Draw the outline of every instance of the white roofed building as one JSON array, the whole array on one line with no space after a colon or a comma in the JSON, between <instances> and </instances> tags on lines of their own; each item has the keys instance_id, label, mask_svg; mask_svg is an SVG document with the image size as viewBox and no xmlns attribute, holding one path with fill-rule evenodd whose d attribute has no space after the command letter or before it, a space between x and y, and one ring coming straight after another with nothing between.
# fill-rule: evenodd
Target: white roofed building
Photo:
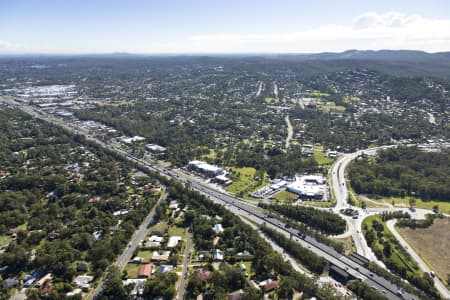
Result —
<instances>
[{"instance_id":1,"label":"white roofed building","mask_svg":"<svg viewBox=\"0 0 450 300\"><path fill-rule=\"evenodd\" d=\"M315 175L307 175L303 176L296 176L295 181L286 186L286 190L292 193L298 194L301 199L306 199L323 200L326 190L326 180L323 176Z\"/></svg>"},{"instance_id":2,"label":"white roofed building","mask_svg":"<svg viewBox=\"0 0 450 300\"><path fill-rule=\"evenodd\" d=\"M189 161L187 168L190 170L194 171L203 175L207 177L214 177L225 174L225 172L222 168L212 165L209 164L205 162L199 161L191 161L190 163Z\"/></svg>"}]
</instances>

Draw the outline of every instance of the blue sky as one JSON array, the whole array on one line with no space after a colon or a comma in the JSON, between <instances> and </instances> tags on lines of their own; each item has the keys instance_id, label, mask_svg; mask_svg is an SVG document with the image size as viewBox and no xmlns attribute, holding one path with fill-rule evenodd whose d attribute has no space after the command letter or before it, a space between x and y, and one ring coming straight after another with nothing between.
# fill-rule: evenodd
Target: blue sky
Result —
<instances>
[{"instance_id":1,"label":"blue sky","mask_svg":"<svg viewBox=\"0 0 450 300\"><path fill-rule=\"evenodd\" d=\"M307 1L299 0L183 0L125 0L121 1L111 0L0 0L0 53L102 53L121 52L144 53L253 53L342 51L348 49L417 49L431 52L450 51L450 1L444 0L389 0L366 1L362 0Z\"/></svg>"}]
</instances>

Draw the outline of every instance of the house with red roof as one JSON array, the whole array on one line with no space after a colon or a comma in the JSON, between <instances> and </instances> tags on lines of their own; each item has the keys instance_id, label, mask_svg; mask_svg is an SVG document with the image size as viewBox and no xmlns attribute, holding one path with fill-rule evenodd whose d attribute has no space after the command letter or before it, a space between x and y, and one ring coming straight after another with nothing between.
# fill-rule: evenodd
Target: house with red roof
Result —
<instances>
[{"instance_id":1,"label":"house with red roof","mask_svg":"<svg viewBox=\"0 0 450 300\"><path fill-rule=\"evenodd\" d=\"M153 268L153 264L149 263L148 264L144 264L140 269L138 274L139 278L147 278L151 275Z\"/></svg>"}]
</instances>

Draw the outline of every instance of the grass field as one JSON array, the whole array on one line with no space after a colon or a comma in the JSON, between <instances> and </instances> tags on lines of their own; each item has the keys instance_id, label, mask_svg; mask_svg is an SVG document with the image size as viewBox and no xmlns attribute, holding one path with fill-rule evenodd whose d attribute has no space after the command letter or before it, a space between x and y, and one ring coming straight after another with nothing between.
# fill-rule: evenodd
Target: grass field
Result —
<instances>
[{"instance_id":1,"label":"grass field","mask_svg":"<svg viewBox=\"0 0 450 300\"><path fill-rule=\"evenodd\" d=\"M209 149L209 153L208 154L204 154L200 157L203 159L207 158L214 159L216 158L216 153L213 149Z\"/></svg>"},{"instance_id":2,"label":"grass field","mask_svg":"<svg viewBox=\"0 0 450 300\"><path fill-rule=\"evenodd\" d=\"M303 201L303 204L306 206L324 207L332 207L330 206L334 203L331 201Z\"/></svg>"},{"instance_id":3,"label":"grass field","mask_svg":"<svg viewBox=\"0 0 450 300\"><path fill-rule=\"evenodd\" d=\"M362 100L358 97L354 96L347 96L343 98L343 101L347 103L354 102L358 102Z\"/></svg>"},{"instance_id":4,"label":"grass field","mask_svg":"<svg viewBox=\"0 0 450 300\"><path fill-rule=\"evenodd\" d=\"M276 200L283 202L290 201L294 201L298 199L298 195L295 194L287 191L285 190L282 191L276 194L273 198Z\"/></svg>"},{"instance_id":5,"label":"grass field","mask_svg":"<svg viewBox=\"0 0 450 300\"><path fill-rule=\"evenodd\" d=\"M311 90L313 91L309 91L309 96L314 97L321 98L325 97L329 97L330 95L331 94L321 92L317 90Z\"/></svg>"},{"instance_id":6,"label":"grass field","mask_svg":"<svg viewBox=\"0 0 450 300\"><path fill-rule=\"evenodd\" d=\"M414 198L416 201L415 207L420 208L432 210L434 205L438 205L439 209L440 212L450 214L450 202L434 201L424 201L419 198ZM399 198L401 197L388 197L390 198L385 198L380 201L382 201L386 203L392 203L393 200L395 202L394 206L405 207L409 207L409 201L411 197Z\"/></svg>"},{"instance_id":7,"label":"grass field","mask_svg":"<svg viewBox=\"0 0 450 300\"><path fill-rule=\"evenodd\" d=\"M152 257L153 253L154 252L149 250L145 250L143 251L139 251L137 255L139 257L143 258L144 262L146 262L146 263L150 261Z\"/></svg>"},{"instance_id":8,"label":"grass field","mask_svg":"<svg viewBox=\"0 0 450 300\"><path fill-rule=\"evenodd\" d=\"M7 235L0 235L0 247L7 247L9 245L12 240L13 239L9 236Z\"/></svg>"},{"instance_id":9,"label":"grass field","mask_svg":"<svg viewBox=\"0 0 450 300\"><path fill-rule=\"evenodd\" d=\"M318 163L320 165L331 166L334 160L325 156L327 154L320 149L316 147L314 150L314 154L313 155L315 159Z\"/></svg>"},{"instance_id":10,"label":"grass field","mask_svg":"<svg viewBox=\"0 0 450 300\"><path fill-rule=\"evenodd\" d=\"M125 268L125 269L127 272L129 278L138 278L138 273L141 267L141 264L128 263Z\"/></svg>"},{"instance_id":11,"label":"grass field","mask_svg":"<svg viewBox=\"0 0 450 300\"><path fill-rule=\"evenodd\" d=\"M280 101L280 99L279 98L267 97L264 99L265 103L269 104L274 103L279 103Z\"/></svg>"},{"instance_id":12,"label":"grass field","mask_svg":"<svg viewBox=\"0 0 450 300\"><path fill-rule=\"evenodd\" d=\"M167 222L165 221L161 221L157 223L154 226L150 227L147 233L148 238L149 237L152 231L162 231L166 228L168 227Z\"/></svg>"},{"instance_id":13,"label":"grass field","mask_svg":"<svg viewBox=\"0 0 450 300\"><path fill-rule=\"evenodd\" d=\"M344 106L328 105L319 105L319 109L323 111L328 111L332 110L336 111L343 112L346 110Z\"/></svg>"},{"instance_id":14,"label":"grass field","mask_svg":"<svg viewBox=\"0 0 450 300\"><path fill-rule=\"evenodd\" d=\"M169 228L169 235L172 236L181 236L184 240L185 236L185 228L182 227L172 226L170 227Z\"/></svg>"},{"instance_id":15,"label":"grass field","mask_svg":"<svg viewBox=\"0 0 450 300\"><path fill-rule=\"evenodd\" d=\"M398 232L404 237L413 248L445 283L448 274L450 274L450 219L436 219L431 227L425 228L418 228L414 230L410 228L397 228Z\"/></svg>"},{"instance_id":16,"label":"grass field","mask_svg":"<svg viewBox=\"0 0 450 300\"><path fill-rule=\"evenodd\" d=\"M256 173L256 169L249 167L237 168L233 167L232 169L233 173L230 177L234 182L225 188L230 193L234 195L238 195L248 199L248 194L268 184L268 182L266 182L267 174L265 174L261 184L255 179Z\"/></svg>"}]
</instances>

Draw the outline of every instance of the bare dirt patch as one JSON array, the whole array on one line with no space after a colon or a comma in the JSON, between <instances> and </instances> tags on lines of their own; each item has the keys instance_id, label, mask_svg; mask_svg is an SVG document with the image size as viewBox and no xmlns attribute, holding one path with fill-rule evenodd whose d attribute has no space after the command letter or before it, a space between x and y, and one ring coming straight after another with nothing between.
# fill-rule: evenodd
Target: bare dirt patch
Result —
<instances>
[{"instance_id":1,"label":"bare dirt patch","mask_svg":"<svg viewBox=\"0 0 450 300\"><path fill-rule=\"evenodd\" d=\"M434 270L439 277L445 280L450 272L450 219L446 218L447 219L436 219L433 225L427 228L419 228L414 230L410 228L398 228L399 233L402 235L415 250Z\"/></svg>"}]
</instances>

